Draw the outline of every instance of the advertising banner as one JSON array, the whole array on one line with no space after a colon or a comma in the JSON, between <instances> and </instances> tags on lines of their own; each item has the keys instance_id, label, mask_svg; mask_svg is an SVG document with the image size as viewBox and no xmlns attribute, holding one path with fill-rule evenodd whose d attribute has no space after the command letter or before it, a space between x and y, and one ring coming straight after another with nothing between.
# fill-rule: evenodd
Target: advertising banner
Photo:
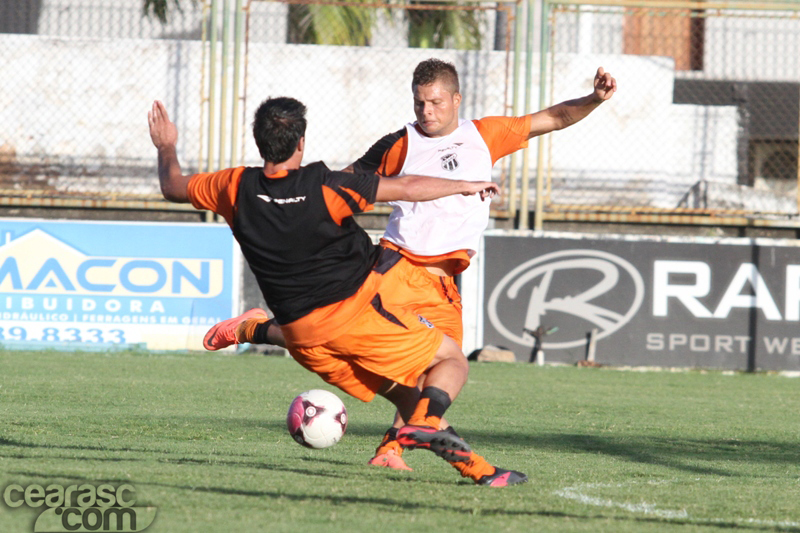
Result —
<instances>
[{"instance_id":1,"label":"advertising banner","mask_svg":"<svg viewBox=\"0 0 800 533\"><path fill-rule=\"evenodd\" d=\"M589 335L594 331L597 362L614 365L699 367L747 370L800 370L800 248L795 241L756 239L658 238L635 236L603 237L571 234L548 237L487 234L485 238L484 315L484 343L506 347L514 352L518 361L531 360L535 338L539 338L547 362L575 363L586 358Z\"/></svg>"},{"instance_id":2,"label":"advertising banner","mask_svg":"<svg viewBox=\"0 0 800 533\"><path fill-rule=\"evenodd\" d=\"M144 349L169 350L202 349L202 337L211 325L238 313L240 269L240 254L228 226L211 224L90 222L14 219L0 219L0 344L20 343L137 344Z\"/></svg>"}]
</instances>

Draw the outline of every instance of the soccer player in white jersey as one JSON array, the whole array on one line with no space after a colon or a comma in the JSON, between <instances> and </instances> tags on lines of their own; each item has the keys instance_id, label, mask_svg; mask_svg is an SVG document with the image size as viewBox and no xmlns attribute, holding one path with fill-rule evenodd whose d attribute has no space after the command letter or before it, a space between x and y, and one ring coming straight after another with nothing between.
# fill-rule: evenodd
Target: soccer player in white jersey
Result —
<instances>
[{"instance_id":1,"label":"soccer player in white jersey","mask_svg":"<svg viewBox=\"0 0 800 533\"><path fill-rule=\"evenodd\" d=\"M462 99L457 71L452 64L436 59L428 59L418 65L413 73L412 88L416 121L380 139L364 155L346 169L361 173L373 172L385 177L421 174L453 179L491 179L492 166L502 157L527 146L529 139L568 127L583 119L614 94L617 87L616 80L601 67L595 73L592 92L585 96L557 104L535 113L519 117L492 116L476 120L459 119L459 107ZM409 308L462 345L463 334L461 300L454 277L464 271L476 253L481 234L489 223L490 205L470 197L452 196L429 202L391 202L394 208L380 245L399 251L404 257L402 268L395 267L382 283L395 285L385 293L392 294L393 304ZM280 331L262 310L251 310L243 315L220 323L210 329L203 344L208 349L219 349L238 342L281 344ZM403 450L395 438L396 430L404 424L397 415L394 425L388 430L370 463L397 469L409 469L401 457ZM465 477L478 478L495 468L477 455L470 461L453 464ZM444 419L441 428L449 428ZM519 480L507 479L508 485Z\"/></svg>"}]
</instances>

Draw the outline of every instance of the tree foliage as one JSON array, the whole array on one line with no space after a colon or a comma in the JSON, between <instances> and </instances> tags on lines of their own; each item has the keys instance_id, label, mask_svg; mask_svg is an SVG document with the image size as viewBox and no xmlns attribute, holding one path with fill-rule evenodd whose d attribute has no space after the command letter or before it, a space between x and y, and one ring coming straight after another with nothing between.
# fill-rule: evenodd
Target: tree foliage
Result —
<instances>
[{"instance_id":1,"label":"tree foliage","mask_svg":"<svg viewBox=\"0 0 800 533\"><path fill-rule=\"evenodd\" d=\"M406 9L409 28L409 46L421 48L440 48L451 47L459 49L480 49L481 33L480 28L482 12L475 10L442 10Z\"/></svg>"},{"instance_id":2,"label":"tree foliage","mask_svg":"<svg viewBox=\"0 0 800 533\"><path fill-rule=\"evenodd\" d=\"M338 6L327 4L290 4L288 8L288 41L292 43L364 46L370 44L378 10L354 5ZM437 48L452 47L462 49L475 49L480 47L482 12L474 10L444 9L405 9L404 19L408 29L409 46L423 48ZM181 0L143 0L143 11L145 16L154 16L162 23L166 23L169 12L173 9L181 10ZM355 3L366 3L372 0L354 0ZM193 5L200 0L183 0ZM395 8L404 8L402 3L394 3ZM455 2L436 5L456 6ZM416 4L423 4L419 1L412 0ZM387 13L393 8L386 8Z\"/></svg>"},{"instance_id":3,"label":"tree foliage","mask_svg":"<svg viewBox=\"0 0 800 533\"><path fill-rule=\"evenodd\" d=\"M376 13L375 9L350 6L336 6L320 4L289 4L289 31L288 40L293 43L312 44L347 45L362 46L370 43Z\"/></svg>"},{"instance_id":4,"label":"tree foliage","mask_svg":"<svg viewBox=\"0 0 800 533\"><path fill-rule=\"evenodd\" d=\"M182 9L180 4L181 0L143 0L143 12L146 17L154 16L163 24L167 22L167 16L170 9L170 3L174 4L174 8L181 12ZM195 3L199 0L189 0L193 3Z\"/></svg>"}]
</instances>

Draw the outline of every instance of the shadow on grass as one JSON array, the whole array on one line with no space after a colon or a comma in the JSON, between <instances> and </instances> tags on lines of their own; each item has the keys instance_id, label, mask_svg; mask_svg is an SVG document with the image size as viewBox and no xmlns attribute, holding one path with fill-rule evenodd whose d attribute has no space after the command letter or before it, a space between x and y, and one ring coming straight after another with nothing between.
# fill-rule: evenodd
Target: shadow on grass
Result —
<instances>
[{"instance_id":1,"label":"shadow on grass","mask_svg":"<svg viewBox=\"0 0 800 533\"><path fill-rule=\"evenodd\" d=\"M731 530L758 531L783 531L800 532L800 528L790 525L784 526L778 525L704 519L690 519L608 515L596 514L579 514L541 509L509 509L505 507L481 507L477 509L468 504L461 506L434 503L430 501L410 501L401 495L396 498L387 496L375 496L339 495L314 493L290 492L284 488L280 490L246 490L226 487L210 486L197 486L143 481L127 478L107 478L100 480L81 476L46 474L32 472L8 472L13 475L51 479L57 478L92 483L130 484L136 487L149 486L176 490L252 498L269 499L280 503L287 500L293 502L304 502L313 501L338 506L357 505L373 511L383 510L402 514L418 511L427 511L459 514L471 516L530 517L565 519L587 522L594 520L600 520L607 524L608 522L700 526ZM493 490L476 486L475 491ZM523 486L503 490L524 490ZM147 502L148 505L158 506L158 502ZM407 495L411 493L404 491L397 493Z\"/></svg>"},{"instance_id":2,"label":"shadow on grass","mask_svg":"<svg viewBox=\"0 0 800 533\"><path fill-rule=\"evenodd\" d=\"M800 448L795 443L763 440L705 439L622 434L616 435L577 433L512 433L460 430L463 437L481 453L482 449L497 447L528 452L546 451L558 453L599 454L630 462L661 466L695 474L723 476L741 476L735 469L741 465L757 463L795 466L800 463ZM125 453L159 454L157 461L178 464L182 461L187 463L262 468L278 468L254 459L254 454L226 454L228 459L223 461L187 459L186 456L202 452L119 446L115 447L84 444L38 444L0 438L0 456L19 459L27 458L21 452L8 450L6 455L2 447ZM260 427L270 431L284 432L285 428L283 420L263 420L256 423L251 419L217 419L210 417L198 417L190 422L197 427L217 427L221 424L228 429ZM364 423L348 426L348 436L374 438L377 445L386 429L385 425ZM103 458L94 459L107 461L142 460L141 458ZM58 457L53 458L93 460L85 457ZM202 444L203 440L186 439ZM300 473L311 473L300 469Z\"/></svg>"},{"instance_id":3,"label":"shadow on grass","mask_svg":"<svg viewBox=\"0 0 800 533\"><path fill-rule=\"evenodd\" d=\"M662 466L688 472L724 476L739 475L723 467L726 463L735 466L754 463L796 465L800 462L800 448L795 443L760 440L716 439L694 439L677 436L666 437L621 435L615 436L575 433L562 433L519 435L501 435L485 432L470 432L467 439L478 443L505 446L523 447L533 451L544 450L563 453L600 454L628 461ZM716 463L716 466L703 466L696 464L701 462Z\"/></svg>"},{"instance_id":4,"label":"shadow on grass","mask_svg":"<svg viewBox=\"0 0 800 533\"><path fill-rule=\"evenodd\" d=\"M186 458L184 459L156 459L157 462L173 465L225 466L223 467L249 468L305 475L315 477L319 477L339 479L350 479L352 475L345 473L338 473L331 471L323 471L318 468L312 469L289 467L284 464L273 463L254 461L229 461L213 459L207 460ZM339 465L354 466L354 463L341 462L337 462Z\"/></svg>"},{"instance_id":5,"label":"shadow on grass","mask_svg":"<svg viewBox=\"0 0 800 533\"><path fill-rule=\"evenodd\" d=\"M800 447L794 442L784 441L721 439L693 439L676 436L665 437L634 435L604 435L580 433L534 433L530 434L459 430L460 434L481 453L481 449L494 447L511 448L533 452L541 451L582 454L600 454L627 461L662 466L678 470L707 475L730 476L739 475L723 467L726 463L733 465L759 463L797 466L800 462ZM376 425L362 425L347 432L363 436L384 434L385 427ZM692 464L704 462L718 464L714 466Z\"/></svg>"}]
</instances>

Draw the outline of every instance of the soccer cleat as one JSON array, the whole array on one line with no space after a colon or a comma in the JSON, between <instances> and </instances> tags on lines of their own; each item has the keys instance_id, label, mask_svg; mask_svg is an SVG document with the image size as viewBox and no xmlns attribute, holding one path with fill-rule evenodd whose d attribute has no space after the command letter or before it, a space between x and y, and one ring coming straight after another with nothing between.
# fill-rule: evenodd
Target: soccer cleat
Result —
<instances>
[{"instance_id":1,"label":"soccer cleat","mask_svg":"<svg viewBox=\"0 0 800 533\"><path fill-rule=\"evenodd\" d=\"M236 336L237 327L246 320L252 318L269 318L265 310L258 308L253 308L239 316L220 322L210 328L204 337L203 344L204 348L210 351L216 351L238 343Z\"/></svg>"},{"instance_id":2,"label":"soccer cleat","mask_svg":"<svg viewBox=\"0 0 800 533\"><path fill-rule=\"evenodd\" d=\"M450 462L464 462L469 460L471 455L471 448L463 439L446 430L438 430L431 427L407 425L398 430L397 439L401 446L408 449L423 448L430 450L438 456Z\"/></svg>"},{"instance_id":3,"label":"soccer cleat","mask_svg":"<svg viewBox=\"0 0 800 533\"><path fill-rule=\"evenodd\" d=\"M506 470L495 466L495 473L491 475L487 475L483 476L476 481L476 484L495 487L500 487L527 482L529 478L523 473L511 470Z\"/></svg>"},{"instance_id":4,"label":"soccer cleat","mask_svg":"<svg viewBox=\"0 0 800 533\"><path fill-rule=\"evenodd\" d=\"M396 450L390 448L382 453L377 453L376 456L369 460L367 464L372 465L399 470L413 471L405 462L402 457L398 454Z\"/></svg>"}]
</instances>

